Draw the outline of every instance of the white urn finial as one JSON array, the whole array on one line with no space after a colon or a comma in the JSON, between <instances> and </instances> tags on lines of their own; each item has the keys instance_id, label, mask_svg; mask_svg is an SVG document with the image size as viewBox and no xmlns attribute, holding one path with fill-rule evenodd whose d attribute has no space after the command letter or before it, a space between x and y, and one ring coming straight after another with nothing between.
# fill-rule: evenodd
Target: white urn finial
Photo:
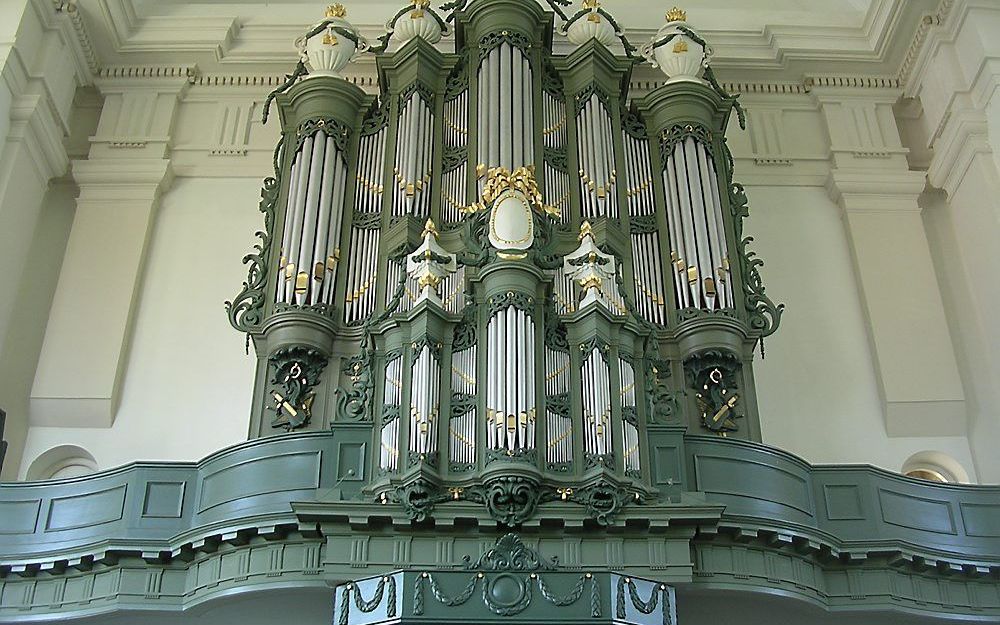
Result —
<instances>
[{"instance_id":1,"label":"white urn finial","mask_svg":"<svg viewBox=\"0 0 1000 625\"><path fill-rule=\"evenodd\" d=\"M668 78L668 82L683 81L702 81L701 77L708 66L713 52L698 33L688 26L686 12L677 7L673 7L665 15L666 22L651 40L640 48L640 54L655 67L659 68Z\"/></svg>"},{"instance_id":2,"label":"white urn finial","mask_svg":"<svg viewBox=\"0 0 1000 625\"><path fill-rule=\"evenodd\" d=\"M341 3L327 7L324 19L313 25L306 34L296 39L294 44L309 72L307 77L326 76L340 77L340 71L359 54L369 50L370 44L353 25L346 20L347 11Z\"/></svg>"},{"instance_id":3,"label":"white urn finial","mask_svg":"<svg viewBox=\"0 0 1000 625\"><path fill-rule=\"evenodd\" d=\"M583 0L580 10L571 17L567 21L561 28L561 32L573 43L579 46L592 39L598 41L601 45L608 47L617 41L621 33L617 31L608 14L601 8L600 0Z\"/></svg>"},{"instance_id":4,"label":"white urn finial","mask_svg":"<svg viewBox=\"0 0 1000 625\"><path fill-rule=\"evenodd\" d=\"M400 45L404 44L414 38L421 38L433 45L439 42L442 36L449 34L450 30L446 22L432 9L430 0L412 0L386 24L386 31L392 35Z\"/></svg>"}]
</instances>

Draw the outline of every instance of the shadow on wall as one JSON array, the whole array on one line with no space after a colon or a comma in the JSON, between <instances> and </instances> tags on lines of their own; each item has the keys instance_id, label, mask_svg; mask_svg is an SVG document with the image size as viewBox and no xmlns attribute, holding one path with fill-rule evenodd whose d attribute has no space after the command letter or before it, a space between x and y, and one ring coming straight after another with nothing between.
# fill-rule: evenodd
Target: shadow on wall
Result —
<instances>
[{"instance_id":1,"label":"shadow on wall","mask_svg":"<svg viewBox=\"0 0 1000 625\"><path fill-rule=\"evenodd\" d=\"M81 447L74 445L60 445L49 449L41 454L32 462L27 471L26 480L42 480L75 477L89 475L96 472L98 468L94 457L87 451Z\"/></svg>"}]
</instances>

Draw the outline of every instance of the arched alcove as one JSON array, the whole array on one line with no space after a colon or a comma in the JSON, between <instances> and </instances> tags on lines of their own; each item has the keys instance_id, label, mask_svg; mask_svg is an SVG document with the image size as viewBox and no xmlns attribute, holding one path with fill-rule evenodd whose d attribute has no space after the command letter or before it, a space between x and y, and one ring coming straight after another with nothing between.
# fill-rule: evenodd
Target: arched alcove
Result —
<instances>
[{"instance_id":1,"label":"arched alcove","mask_svg":"<svg viewBox=\"0 0 1000 625\"><path fill-rule=\"evenodd\" d=\"M30 464L26 476L27 480L43 480L84 476L96 472L98 467L95 459L88 451L81 447L67 444L51 448L42 453Z\"/></svg>"},{"instance_id":2,"label":"arched alcove","mask_svg":"<svg viewBox=\"0 0 1000 625\"><path fill-rule=\"evenodd\" d=\"M958 461L943 452L929 450L915 453L902 464L901 473L909 477L945 483L968 483L970 479L967 471Z\"/></svg>"}]
</instances>

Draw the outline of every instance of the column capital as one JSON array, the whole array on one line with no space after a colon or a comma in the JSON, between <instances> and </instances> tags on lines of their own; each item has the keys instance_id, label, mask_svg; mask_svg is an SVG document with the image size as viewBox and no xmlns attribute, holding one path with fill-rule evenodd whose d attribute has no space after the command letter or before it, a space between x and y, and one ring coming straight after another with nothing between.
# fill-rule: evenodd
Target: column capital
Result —
<instances>
[{"instance_id":1,"label":"column capital","mask_svg":"<svg viewBox=\"0 0 1000 625\"><path fill-rule=\"evenodd\" d=\"M921 210L916 201L926 186L926 178L921 172L905 170L893 171L853 169L832 169L828 177L825 185L830 198L842 207L845 212L904 212L919 213Z\"/></svg>"},{"instance_id":2,"label":"column capital","mask_svg":"<svg viewBox=\"0 0 1000 625\"><path fill-rule=\"evenodd\" d=\"M141 201L154 201L172 182L174 174L170 160L159 158L141 158L137 159L117 158L105 158L101 159L75 160L72 164L72 176L80 188L79 200L106 199Z\"/></svg>"}]
</instances>

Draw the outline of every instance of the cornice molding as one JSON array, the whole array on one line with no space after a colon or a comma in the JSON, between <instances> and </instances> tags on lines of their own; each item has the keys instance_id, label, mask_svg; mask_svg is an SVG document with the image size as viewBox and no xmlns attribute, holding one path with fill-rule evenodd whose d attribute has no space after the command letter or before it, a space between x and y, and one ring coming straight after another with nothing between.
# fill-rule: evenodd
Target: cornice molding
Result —
<instances>
[{"instance_id":1,"label":"cornice molding","mask_svg":"<svg viewBox=\"0 0 1000 625\"><path fill-rule=\"evenodd\" d=\"M97 53L87 27L75 2L67 2L63 0L32 0L39 4L47 3L55 6L55 14L59 17L63 17L70 23L74 36L67 38L70 42L75 42L79 52L77 56L83 60L88 74L96 74L99 68L99 63Z\"/></svg>"},{"instance_id":2,"label":"cornice molding","mask_svg":"<svg viewBox=\"0 0 1000 625\"><path fill-rule=\"evenodd\" d=\"M989 155L993 151L988 138L988 125L984 114L979 111L966 110L949 115L943 126L943 130L934 143L934 153L927 172L928 181L935 187L943 189L951 196L961 183L977 155L984 154Z\"/></svg>"},{"instance_id":3,"label":"cornice molding","mask_svg":"<svg viewBox=\"0 0 1000 625\"><path fill-rule=\"evenodd\" d=\"M853 169L840 168L831 170L825 186L831 199L840 205L846 213L866 213L879 212L902 213L918 213L922 210L916 201L926 186L925 176L922 172L903 170L896 171Z\"/></svg>"},{"instance_id":4,"label":"cornice molding","mask_svg":"<svg viewBox=\"0 0 1000 625\"><path fill-rule=\"evenodd\" d=\"M80 201L90 200L95 201L120 200L133 201L137 200L150 201L156 199L161 192L170 186L174 176L170 160L157 158L98 158L100 159L78 160L72 162L72 175L80 190Z\"/></svg>"},{"instance_id":5,"label":"cornice molding","mask_svg":"<svg viewBox=\"0 0 1000 625\"><path fill-rule=\"evenodd\" d=\"M801 82L803 74L812 75L808 68L811 63L817 69L828 67L831 61L854 64L867 80L885 80L887 75L898 81L912 63L928 34L924 21L940 19L943 10L920 16L932 5L930 0L873 0L859 26L821 26L769 25L762 28L741 30L704 28L703 33L716 50L715 65L724 79L727 73L752 71L763 80L753 81L771 85ZM259 23L256 18L233 15L215 16L172 15L168 16L140 16L130 0L80 0L86 10L88 19L107 35L104 63L128 65L128 57L147 59L152 52L160 56L169 55L216 70L224 66L239 65L243 68L269 66L292 67L296 58L291 42L308 25L292 23ZM647 41L656 31L649 28L626 28L626 35L634 42ZM382 24L357 22L360 31L371 39L383 33ZM920 21L906 51L900 54L900 35L916 21ZM365 58L358 66L359 74L374 74L374 62ZM558 38L555 47L560 51L568 51L573 46ZM237 74L271 73L242 69ZM867 65L875 71L874 78L868 78ZM449 40L439 44L445 49L451 45ZM905 68L898 67L900 56Z\"/></svg>"}]
</instances>

